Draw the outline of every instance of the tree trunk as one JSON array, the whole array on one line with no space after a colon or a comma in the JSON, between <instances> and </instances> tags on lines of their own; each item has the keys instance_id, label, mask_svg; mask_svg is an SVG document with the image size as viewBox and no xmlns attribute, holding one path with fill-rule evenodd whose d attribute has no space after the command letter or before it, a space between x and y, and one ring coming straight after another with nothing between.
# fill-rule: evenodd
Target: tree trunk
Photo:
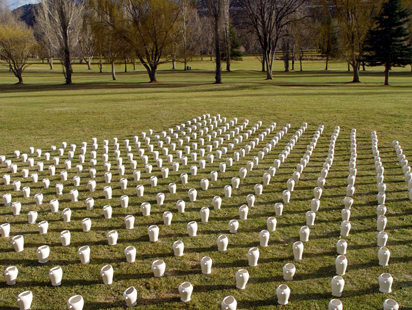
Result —
<instances>
[{"instance_id":1,"label":"tree trunk","mask_svg":"<svg viewBox=\"0 0 412 310\"><path fill-rule=\"evenodd\" d=\"M291 60L292 67L292 71L296 70L295 69L295 56L292 56L292 62Z\"/></svg>"},{"instance_id":2,"label":"tree trunk","mask_svg":"<svg viewBox=\"0 0 412 310\"><path fill-rule=\"evenodd\" d=\"M348 65L348 70L346 71L350 72L350 70L351 72L350 67L351 66L348 62L347 67Z\"/></svg>"},{"instance_id":3,"label":"tree trunk","mask_svg":"<svg viewBox=\"0 0 412 310\"><path fill-rule=\"evenodd\" d=\"M390 67L387 63L385 66L385 80L384 85L389 85L389 75Z\"/></svg>"},{"instance_id":4,"label":"tree trunk","mask_svg":"<svg viewBox=\"0 0 412 310\"><path fill-rule=\"evenodd\" d=\"M49 57L48 60L50 68L50 70L53 70L53 57Z\"/></svg>"},{"instance_id":5,"label":"tree trunk","mask_svg":"<svg viewBox=\"0 0 412 310\"><path fill-rule=\"evenodd\" d=\"M185 57L184 62L184 71L188 70L187 69L187 61Z\"/></svg>"},{"instance_id":6,"label":"tree trunk","mask_svg":"<svg viewBox=\"0 0 412 310\"><path fill-rule=\"evenodd\" d=\"M111 67L112 79L115 80L116 80L115 65L113 60L111 63Z\"/></svg>"},{"instance_id":7,"label":"tree trunk","mask_svg":"<svg viewBox=\"0 0 412 310\"><path fill-rule=\"evenodd\" d=\"M140 59L142 63L146 69L148 73L150 81L151 82L156 82L157 80L157 65L155 64L152 65L151 63L150 65L146 63L145 64L142 58L140 58Z\"/></svg>"},{"instance_id":8,"label":"tree trunk","mask_svg":"<svg viewBox=\"0 0 412 310\"><path fill-rule=\"evenodd\" d=\"M102 61L102 57L103 56L99 55L99 73L102 73L103 71Z\"/></svg>"},{"instance_id":9,"label":"tree trunk","mask_svg":"<svg viewBox=\"0 0 412 310\"><path fill-rule=\"evenodd\" d=\"M133 70L136 71L136 61L134 58L133 63Z\"/></svg>"},{"instance_id":10,"label":"tree trunk","mask_svg":"<svg viewBox=\"0 0 412 310\"><path fill-rule=\"evenodd\" d=\"M362 65L363 71L366 71L365 63L366 62L362 61Z\"/></svg>"},{"instance_id":11,"label":"tree trunk","mask_svg":"<svg viewBox=\"0 0 412 310\"><path fill-rule=\"evenodd\" d=\"M71 58L70 51L67 49L65 49L64 62L65 76L66 84L72 84L72 73Z\"/></svg>"},{"instance_id":12,"label":"tree trunk","mask_svg":"<svg viewBox=\"0 0 412 310\"><path fill-rule=\"evenodd\" d=\"M211 52L210 54L210 61L214 60L213 59L213 56Z\"/></svg>"},{"instance_id":13,"label":"tree trunk","mask_svg":"<svg viewBox=\"0 0 412 310\"><path fill-rule=\"evenodd\" d=\"M87 57L86 62L87 62L88 70L89 70L93 69L91 67L92 57Z\"/></svg>"},{"instance_id":14,"label":"tree trunk","mask_svg":"<svg viewBox=\"0 0 412 310\"><path fill-rule=\"evenodd\" d=\"M329 70L328 69L329 55L327 55L326 58L325 71Z\"/></svg>"},{"instance_id":15,"label":"tree trunk","mask_svg":"<svg viewBox=\"0 0 412 310\"><path fill-rule=\"evenodd\" d=\"M360 63L356 62L353 64L351 64L353 71L353 81L351 82L355 83L359 83L360 82L359 73Z\"/></svg>"},{"instance_id":16,"label":"tree trunk","mask_svg":"<svg viewBox=\"0 0 412 310\"><path fill-rule=\"evenodd\" d=\"M172 69L175 70L176 68L176 61L174 58L172 61ZM186 71L186 68L185 69Z\"/></svg>"},{"instance_id":17,"label":"tree trunk","mask_svg":"<svg viewBox=\"0 0 412 310\"><path fill-rule=\"evenodd\" d=\"M215 83L218 84L222 83L221 68L221 57L220 48L219 29L219 25L218 20L215 20L215 30L214 28L215 34L215 56L216 68Z\"/></svg>"},{"instance_id":18,"label":"tree trunk","mask_svg":"<svg viewBox=\"0 0 412 310\"><path fill-rule=\"evenodd\" d=\"M289 72L289 44L287 44L285 49L284 52L284 64L285 72Z\"/></svg>"},{"instance_id":19,"label":"tree trunk","mask_svg":"<svg viewBox=\"0 0 412 310\"><path fill-rule=\"evenodd\" d=\"M273 64L274 52L272 53L271 51L267 50L265 51L266 55L266 66L267 80L273 80L273 76L272 72L273 68Z\"/></svg>"},{"instance_id":20,"label":"tree trunk","mask_svg":"<svg viewBox=\"0 0 412 310\"><path fill-rule=\"evenodd\" d=\"M266 72L266 55L264 52L262 55L262 63L261 61L262 65L262 70L260 71L265 72Z\"/></svg>"},{"instance_id":21,"label":"tree trunk","mask_svg":"<svg viewBox=\"0 0 412 310\"><path fill-rule=\"evenodd\" d=\"M22 73L20 70L19 71L15 72L17 71L14 72L15 75L18 79L18 83L15 84L23 84Z\"/></svg>"},{"instance_id":22,"label":"tree trunk","mask_svg":"<svg viewBox=\"0 0 412 310\"><path fill-rule=\"evenodd\" d=\"M127 69L127 59L124 59L124 66L125 70L124 68L125 71L123 72L127 73L128 72Z\"/></svg>"}]
</instances>

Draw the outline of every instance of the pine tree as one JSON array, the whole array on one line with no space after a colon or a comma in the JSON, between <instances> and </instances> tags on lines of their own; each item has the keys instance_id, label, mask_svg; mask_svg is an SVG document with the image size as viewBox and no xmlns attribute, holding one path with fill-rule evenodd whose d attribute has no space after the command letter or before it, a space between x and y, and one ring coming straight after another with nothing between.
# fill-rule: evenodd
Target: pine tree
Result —
<instances>
[{"instance_id":1,"label":"pine tree","mask_svg":"<svg viewBox=\"0 0 412 310\"><path fill-rule=\"evenodd\" d=\"M408 33L407 25L410 20L409 17L411 14L407 9L403 8L400 0L388 0L383 3L381 12L376 18L376 26L369 31L365 49L365 60L368 66L379 66L383 65L385 68L385 85L389 85L389 72L392 67L403 67L412 63L412 46L409 45L410 33Z\"/></svg>"}]
</instances>

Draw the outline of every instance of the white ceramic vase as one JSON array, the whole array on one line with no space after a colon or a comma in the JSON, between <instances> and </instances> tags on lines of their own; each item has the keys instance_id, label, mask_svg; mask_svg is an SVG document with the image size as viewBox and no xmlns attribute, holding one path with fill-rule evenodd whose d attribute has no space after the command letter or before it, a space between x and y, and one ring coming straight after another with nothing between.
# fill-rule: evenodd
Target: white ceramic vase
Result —
<instances>
[{"instance_id":1,"label":"white ceramic vase","mask_svg":"<svg viewBox=\"0 0 412 310\"><path fill-rule=\"evenodd\" d=\"M290 288L285 284L280 284L276 290L277 300L278 298L278 304L283 305L287 305L289 301L290 293Z\"/></svg>"},{"instance_id":2,"label":"white ceramic vase","mask_svg":"<svg viewBox=\"0 0 412 310\"><path fill-rule=\"evenodd\" d=\"M292 281L294 276L296 272L296 268L294 264L290 263L287 263L283 268L283 279L286 281Z\"/></svg>"},{"instance_id":3,"label":"white ceramic vase","mask_svg":"<svg viewBox=\"0 0 412 310\"><path fill-rule=\"evenodd\" d=\"M244 269L241 269L237 271L236 276L236 288L241 289L245 289L247 283L249 279L249 273L248 271Z\"/></svg>"}]
</instances>

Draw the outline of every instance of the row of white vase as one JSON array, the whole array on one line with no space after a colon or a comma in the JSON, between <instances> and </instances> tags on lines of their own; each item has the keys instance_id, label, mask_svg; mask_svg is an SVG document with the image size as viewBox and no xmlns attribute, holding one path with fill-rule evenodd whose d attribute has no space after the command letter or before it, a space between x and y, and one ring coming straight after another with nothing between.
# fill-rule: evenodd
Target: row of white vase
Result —
<instances>
[{"instance_id":1,"label":"row of white vase","mask_svg":"<svg viewBox=\"0 0 412 310\"><path fill-rule=\"evenodd\" d=\"M405 154L404 155L403 150L398 141L394 140L392 144L395 150L400 164L403 170L405 181L408 182L409 199L412 200L412 175L411 168Z\"/></svg>"}]
</instances>

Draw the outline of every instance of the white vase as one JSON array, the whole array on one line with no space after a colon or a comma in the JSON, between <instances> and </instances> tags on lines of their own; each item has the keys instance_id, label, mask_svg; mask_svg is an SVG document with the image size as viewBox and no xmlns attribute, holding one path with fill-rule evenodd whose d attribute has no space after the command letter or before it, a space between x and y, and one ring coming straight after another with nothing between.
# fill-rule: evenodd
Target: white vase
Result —
<instances>
[{"instance_id":1,"label":"white vase","mask_svg":"<svg viewBox=\"0 0 412 310\"><path fill-rule=\"evenodd\" d=\"M159 227L155 225L152 225L148 227L148 233L150 242L156 242L158 241L159 231Z\"/></svg>"},{"instance_id":2,"label":"white vase","mask_svg":"<svg viewBox=\"0 0 412 310\"><path fill-rule=\"evenodd\" d=\"M397 310L399 309L399 305L398 304L395 300L391 299L386 299L383 304L383 309L386 310Z\"/></svg>"},{"instance_id":3,"label":"white vase","mask_svg":"<svg viewBox=\"0 0 412 310\"><path fill-rule=\"evenodd\" d=\"M303 253L304 247L303 243L300 241L298 241L294 243L292 247L293 251L294 259L297 260L302 260Z\"/></svg>"},{"instance_id":4,"label":"white vase","mask_svg":"<svg viewBox=\"0 0 412 310\"><path fill-rule=\"evenodd\" d=\"M383 293L390 293L392 292L392 288L393 278L389 273L384 273L379 276L379 291Z\"/></svg>"},{"instance_id":5,"label":"white vase","mask_svg":"<svg viewBox=\"0 0 412 310\"><path fill-rule=\"evenodd\" d=\"M210 257L206 256L202 258L200 262L202 274L209 274L211 273L212 263L212 259Z\"/></svg>"},{"instance_id":6,"label":"white vase","mask_svg":"<svg viewBox=\"0 0 412 310\"><path fill-rule=\"evenodd\" d=\"M237 233L238 227L239 229L239 222L237 220L233 219L234 220L229 221L229 232L233 234L233 233Z\"/></svg>"},{"instance_id":7,"label":"white vase","mask_svg":"<svg viewBox=\"0 0 412 310\"><path fill-rule=\"evenodd\" d=\"M108 235L107 233L108 244L111 245L116 245L117 243L118 238L118 234L116 230L111 230L113 231L109 231Z\"/></svg>"},{"instance_id":8,"label":"white vase","mask_svg":"<svg viewBox=\"0 0 412 310\"><path fill-rule=\"evenodd\" d=\"M290 198L291 194L289 190L284 190L282 193L282 198L284 203L287 204L290 202Z\"/></svg>"},{"instance_id":9,"label":"white vase","mask_svg":"<svg viewBox=\"0 0 412 310\"><path fill-rule=\"evenodd\" d=\"M287 263L283 268L283 279L286 281L292 281L294 276L296 272L296 267L291 263Z\"/></svg>"},{"instance_id":10,"label":"white vase","mask_svg":"<svg viewBox=\"0 0 412 310\"><path fill-rule=\"evenodd\" d=\"M103 191L104 191L105 200L106 199L112 199L112 188L109 186L105 186Z\"/></svg>"},{"instance_id":11,"label":"white vase","mask_svg":"<svg viewBox=\"0 0 412 310\"><path fill-rule=\"evenodd\" d=\"M10 223L5 223L0 225L0 231L1 237L5 238L9 237L10 231Z\"/></svg>"},{"instance_id":12,"label":"white vase","mask_svg":"<svg viewBox=\"0 0 412 310\"><path fill-rule=\"evenodd\" d=\"M140 180L141 174L142 173L138 170L134 170L133 174L134 180L135 182L136 180L136 182Z\"/></svg>"},{"instance_id":13,"label":"white vase","mask_svg":"<svg viewBox=\"0 0 412 310\"><path fill-rule=\"evenodd\" d=\"M173 242L173 248L174 256L183 256L184 250L184 243L180 240Z\"/></svg>"},{"instance_id":14,"label":"white vase","mask_svg":"<svg viewBox=\"0 0 412 310\"><path fill-rule=\"evenodd\" d=\"M314 190L314 198L320 199L322 194L322 188L319 187L315 187Z\"/></svg>"},{"instance_id":15,"label":"white vase","mask_svg":"<svg viewBox=\"0 0 412 310\"><path fill-rule=\"evenodd\" d=\"M42 264L46 263L49 255L50 254L50 250L49 246L45 245L44 245L37 248L37 252L38 262Z\"/></svg>"},{"instance_id":16,"label":"white vase","mask_svg":"<svg viewBox=\"0 0 412 310\"><path fill-rule=\"evenodd\" d=\"M43 194L41 193L39 193L34 196L36 204L37 205L42 205L43 201Z\"/></svg>"},{"instance_id":17,"label":"white vase","mask_svg":"<svg viewBox=\"0 0 412 310\"><path fill-rule=\"evenodd\" d=\"M344 279L340 276L334 276L331 281L331 284L332 296L339 297L341 298L345 283Z\"/></svg>"},{"instance_id":18,"label":"white vase","mask_svg":"<svg viewBox=\"0 0 412 310\"><path fill-rule=\"evenodd\" d=\"M232 187L236 189L239 188L240 184L240 178L236 177L233 177L231 180ZM230 197L229 195L228 197ZM226 196L226 193L225 194Z\"/></svg>"},{"instance_id":19,"label":"white vase","mask_svg":"<svg viewBox=\"0 0 412 310\"><path fill-rule=\"evenodd\" d=\"M121 209L122 208L128 208L129 198L127 195L122 195L120 198Z\"/></svg>"},{"instance_id":20,"label":"white vase","mask_svg":"<svg viewBox=\"0 0 412 310\"><path fill-rule=\"evenodd\" d=\"M89 232L91 229L91 224L92 226L91 219L89 218L84 218L81 223L83 232Z\"/></svg>"},{"instance_id":21,"label":"white vase","mask_svg":"<svg viewBox=\"0 0 412 310\"><path fill-rule=\"evenodd\" d=\"M241 169L240 167L239 174L240 179L245 179L247 175L247 170L248 172L247 168L242 167Z\"/></svg>"},{"instance_id":22,"label":"white vase","mask_svg":"<svg viewBox=\"0 0 412 310\"><path fill-rule=\"evenodd\" d=\"M200 212L201 214L201 221L204 222L208 222L209 216L210 211L208 207L202 207Z\"/></svg>"},{"instance_id":23,"label":"white vase","mask_svg":"<svg viewBox=\"0 0 412 310\"><path fill-rule=\"evenodd\" d=\"M386 194L383 192L379 192L377 195L377 200L379 205L384 204L385 204L386 198Z\"/></svg>"},{"instance_id":24,"label":"white vase","mask_svg":"<svg viewBox=\"0 0 412 310\"><path fill-rule=\"evenodd\" d=\"M386 184L384 183L379 183L378 186L378 192L380 193L384 193L386 190Z\"/></svg>"},{"instance_id":25,"label":"white vase","mask_svg":"<svg viewBox=\"0 0 412 310\"><path fill-rule=\"evenodd\" d=\"M287 183L287 187L288 191L292 192L293 190L294 192L295 181L291 178L289 179L288 179Z\"/></svg>"},{"instance_id":26,"label":"white vase","mask_svg":"<svg viewBox=\"0 0 412 310\"><path fill-rule=\"evenodd\" d=\"M215 196L212 200L212 204L214 208L214 210L219 210L221 208L222 198L221 200L220 196Z\"/></svg>"},{"instance_id":27,"label":"white vase","mask_svg":"<svg viewBox=\"0 0 412 310\"><path fill-rule=\"evenodd\" d=\"M308 226L302 226L299 231L300 239L301 242L305 242L309 241L310 230Z\"/></svg>"},{"instance_id":28,"label":"white vase","mask_svg":"<svg viewBox=\"0 0 412 310\"><path fill-rule=\"evenodd\" d=\"M290 294L290 288L285 284L280 284L276 290L277 300L278 298L278 304L283 305L287 305L289 300Z\"/></svg>"},{"instance_id":29,"label":"white vase","mask_svg":"<svg viewBox=\"0 0 412 310\"><path fill-rule=\"evenodd\" d=\"M319 177L317 180L317 186L321 188L322 189L324 188L326 180L324 177Z\"/></svg>"},{"instance_id":30,"label":"white vase","mask_svg":"<svg viewBox=\"0 0 412 310\"><path fill-rule=\"evenodd\" d=\"M379 205L377 208L377 215L379 219L379 216L387 214L386 213L387 209L385 205Z\"/></svg>"},{"instance_id":31,"label":"white vase","mask_svg":"<svg viewBox=\"0 0 412 310\"><path fill-rule=\"evenodd\" d=\"M64 188L63 184L57 184L55 185L56 191L56 195L62 195L63 193L63 186Z\"/></svg>"},{"instance_id":32,"label":"white vase","mask_svg":"<svg viewBox=\"0 0 412 310\"><path fill-rule=\"evenodd\" d=\"M47 234L48 228L48 222L46 221L40 221L42 222L38 223L37 227L38 227L40 235L41 234Z\"/></svg>"},{"instance_id":33,"label":"white vase","mask_svg":"<svg viewBox=\"0 0 412 310\"><path fill-rule=\"evenodd\" d=\"M184 213L185 211L185 204L184 200L178 200L176 203L177 209L179 213Z\"/></svg>"},{"instance_id":34,"label":"white vase","mask_svg":"<svg viewBox=\"0 0 412 310\"><path fill-rule=\"evenodd\" d=\"M49 203L50 208L52 213L57 213L59 210L59 201L56 199L52 199Z\"/></svg>"},{"instance_id":35,"label":"white vase","mask_svg":"<svg viewBox=\"0 0 412 310\"><path fill-rule=\"evenodd\" d=\"M275 217L269 217L267 220L267 229L270 233L270 231L275 231L276 229L277 221Z\"/></svg>"},{"instance_id":36,"label":"white vase","mask_svg":"<svg viewBox=\"0 0 412 310\"><path fill-rule=\"evenodd\" d=\"M30 187L23 187L23 197L25 198L29 198L30 196Z\"/></svg>"},{"instance_id":37,"label":"white vase","mask_svg":"<svg viewBox=\"0 0 412 310\"><path fill-rule=\"evenodd\" d=\"M113 272L113 268L110 264L101 268L100 273L102 277L103 281L103 282L105 285L109 285L113 283L113 276L114 270Z\"/></svg>"},{"instance_id":38,"label":"white vase","mask_svg":"<svg viewBox=\"0 0 412 310\"><path fill-rule=\"evenodd\" d=\"M132 246L129 246L125 248L124 252L126 256L126 261L129 263L133 263L135 261L136 255L136 248Z\"/></svg>"},{"instance_id":39,"label":"white vase","mask_svg":"<svg viewBox=\"0 0 412 310\"><path fill-rule=\"evenodd\" d=\"M134 227L135 217L132 215L128 215L124 218L126 229L133 229Z\"/></svg>"},{"instance_id":40,"label":"white vase","mask_svg":"<svg viewBox=\"0 0 412 310\"><path fill-rule=\"evenodd\" d=\"M346 272L347 267L348 263L347 259L346 258L344 255L340 255L336 258L335 262L336 272L337 275L344 275Z\"/></svg>"},{"instance_id":41,"label":"white vase","mask_svg":"<svg viewBox=\"0 0 412 310\"><path fill-rule=\"evenodd\" d=\"M30 291L25 291L21 293L20 293L17 298L17 302L19 306L20 310L30 310L33 298L33 293Z\"/></svg>"},{"instance_id":42,"label":"white vase","mask_svg":"<svg viewBox=\"0 0 412 310\"><path fill-rule=\"evenodd\" d=\"M150 183L152 187L156 187L158 182L158 180L156 176L151 176L150 179Z\"/></svg>"},{"instance_id":43,"label":"white vase","mask_svg":"<svg viewBox=\"0 0 412 310\"><path fill-rule=\"evenodd\" d=\"M346 196L351 197L354 195L355 191L355 187L351 185L348 185L346 189Z\"/></svg>"},{"instance_id":44,"label":"white vase","mask_svg":"<svg viewBox=\"0 0 412 310\"><path fill-rule=\"evenodd\" d=\"M18 274L18 270L16 266L10 266L5 269L4 273L7 285L15 285L16 283L17 276Z\"/></svg>"},{"instance_id":45,"label":"white vase","mask_svg":"<svg viewBox=\"0 0 412 310\"><path fill-rule=\"evenodd\" d=\"M63 220L65 222L70 222L71 218L71 210L69 208L65 208L62 212Z\"/></svg>"},{"instance_id":46,"label":"white vase","mask_svg":"<svg viewBox=\"0 0 412 310\"><path fill-rule=\"evenodd\" d=\"M74 176L72 180L73 182L73 186L77 186L76 187L80 186L80 184L81 180L79 176L75 176L75 178Z\"/></svg>"},{"instance_id":47,"label":"white vase","mask_svg":"<svg viewBox=\"0 0 412 310\"><path fill-rule=\"evenodd\" d=\"M14 237L13 237L11 241L12 241L12 244L16 252L20 252L24 250L24 239L23 235L18 235Z\"/></svg>"},{"instance_id":48,"label":"white vase","mask_svg":"<svg viewBox=\"0 0 412 310\"><path fill-rule=\"evenodd\" d=\"M164 224L165 225L169 226L170 224L171 226L172 217L173 219L173 214L169 211L165 211L162 216Z\"/></svg>"},{"instance_id":49,"label":"white vase","mask_svg":"<svg viewBox=\"0 0 412 310\"><path fill-rule=\"evenodd\" d=\"M259 253L259 249L255 247L249 249L248 254L248 262L249 266L256 266L258 265Z\"/></svg>"},{"instance_id":50,"label":"white vase","mask_svg":"<svg viewBox=\"0 0 412 310\"><path fill-rule=\"evenodd\" d=\"M153 262L151 267L155 277L160 278L158 277L163 277L165 273L165 269L166 265L164 261L162 260L157 260Z\"/></svg>"},{"instance_id":51,"label":"white vase","mask_svg":"<svg viewBox=\"0 0 412 310\"><path fill-rule=\"evenodd\" d=\"M348 221L343 221L341 224L341 229L340 234L342 237L346 237L350 235L349 234L351 227L351 223Z\"/></svg>"},{"instance_id":52,"label":"white vase","mask_svg":"<svg viewBox=\"0 0 412 310\"><path fill-rule=\"evenodd\" d=\"M3 175L4 186L5 185L9 185L10 183L10 175L7 174ZM3 198L4 200L4 196L3 194Z\"/></svg>"},{"instance_id":53,"label":"white vase","mask_svg":"<svg viewBox=\"0 0 412 310\"><path fill-rule=\"evenodd\" d=\"M128 288L124 291L123 296L126 302L126 306L129 307L135 307L137 304L137 291L133 286Z\"/></svg>"},{"instance_id":54,"label":"white vase","mask_svg":"<svg viewBox=\"0 0 412 310\"><path fill-rule=\"evenodd\" d=\"M262 230L259 235L260 245L260 246L265 247L269 246L268 245L269 240L270 236L270 234L268 230Z\"/></svg>"},{"instance_id":55,"label":"white vase","mask_svg":"<svg viewBox=\"0 0 412 310\"><path fill-rule=\"evenodd\" d=\"M138 197L142 197L144 194L144 185L137 185L136 188L136 192Z\"/></svg>"},{"instance_id":56,"label":"white vase","mask_svg":"<svg viewBox=\"0 0 412 310\"><path fill-rule=\"evenodd\" d=\"M188 192L189 200L192 202L196 201L197 197L197 190L194 188L190 188Z\"/></svg>"},{"instance_id":57,"label":"white vase","mask_svg":"<svg viewBox=\"0 0 412 310\"><path fill-rule=\"evenodd\" d=\"M347 242L345 240L342 239L338 240L338 241L336 245L338 255L339 254L344 255L346 254L347 246Z\"/></svg>"},{"instance_id":58,"label":"white vase","mask_svg":"<svg viewBox=\"0 0 412 310\"><path fill-rule=\"evenodd\" d=\"M105 183L109 183L107 184L111 183L112 177L112 173L110 172L105 172L104 176L105 182Z\"/></svg>"},{"instance_id":59,"label":"white vase","mask_svg":"<svg viewBox=\"0 0 412 310\"><path fill-rule=\"evenodd\" d=\"M256 184L254 187L255 196L256 195L262 195L263 189L263 185L261 184Z\"/></svg>"},{"instance_id":60,"label":"white vase","mask_svg":"<svg viewBox=\"0 0 412 310\"><path fill-rule=\"evenodd\" d=\"M349 197L345 197L343 200L345 208L346 209L351 209L351 207L353 204L353 198Z\"/></svg>"},{"instance_id":61,"label":"white vase","mask_svg":"<svg viewBox=\"0 0 412 310\"><path fill-rule=\"evenodd\" d=\"M183 282L179 287L178 290L181 297L180 300L184 302L189 302L191 299L191 295L193 291L193 287L191 283L187 282Z\"/></svg>"},{"instance_id":62,"label":"white vase","mask_svg":"<svg viewBox=\"0 0 412 310\"><path fill-rule=\"evenodd\" d=\"M269 173L264 173L263 176L263 185L269 185L271 177L271 174Z\"/></svg>"},{"instance_id":63,"label":"white vase","mask_svg":"<svg viewBox=\"0 0 412 310\"><path fill-rule=\"evenodd\" d=\"M386 227L387 223L387 219L386 216L382 215L380 215L377 220L377 230L380 231L384 231Z\"/></svg>"},{"instance_id":64,"label":"white vase","mask_svg":"<svg viewBox=\"0 0 412 310\"><path fill-rule=\"evenodd\" d=\"M228 241L229 241L227 236L225 235L220 235L217 239L218 252L219 251L227 251Z\"/></svg>"},{"instance_id":65,"label":"white vase","mask_svg":"<svg viewBox=\"0 0 412 310\"><path fill-rule=\"evenodd\" d=\"M112 218L112 207L109 205L107 205L103 207L103 214L105 219L109 219Z\"/></svg>"},{"instance_id":66,"label":"white vase","mask_svg":"<svg viewBox=\"0 0 412 310\"><path fill-rule=\"evenodd\" d=\"M49 277L51 281L52 286L60 286L61 284L63 273L62 267L58 266L51 269L50 269L49 273Z\"/></svg>"},{"instance_id":67,"label":"white vase","mask_svg":"<svg viewBox=\"0 0 412 310\"><path fill-rule=\"evenodd\" d=\"M384 267L388 265L390 257L390 253L389 249L385 247L381 247L378 252L379 265Z\"/></svg>"},{"instance_id":68,"label":"white vase","mask_svg":"<svg viewBox=\"0 0 412 310\"><path fill-rule=\"evenodd\" d=\"M141 209L143 217L144 216L150 216L151 208L151 204L147 202L143 202L141 205Z\"/></svg>"},{"instance_id":69,"label":"white vase","mask_svg":"<svg viewBox=\"0 0 412 310\"><path fill-rule=\"evenodd\" d=\"M247 283L249 279L249 273L248 271L244 269L241 269L237 271L236 276L236 288L241 289L245 289Z\"/></svg>"},{"instance_id":70,"label":"white vase","mask_svg":"<svg viewBox=\"0 0 412 310\"><path fill-rule=\"evenodd\" d=\"M192 221L187 224L187 232L190 237L193 237L197 235L197 230L198 226L196 222L194 221Z\"/></svg>"},{"instance_id":71,"label":"white vase","mask_svg":"<svg viewBox=\"0 0 412 310\"><path fill-rule=\"evenodd\" d=\"M21 210L21 203L19 202L16 202L12 203L12 211L14 216L19 215Z\"/></svg>"},{"instance_id":72,"label":"white vase","mask_svg":"<svg viewBox=\"0 0 412 310\"><path fill-rule=\"evenodd\" d=\"M281 216L283 212L283 204L279 203L276 203L274 206L276 216Z\"/></svg>"},{"instance_id":73,"label":"white vase","mask_svg":"<svg viewBox=\"0 0 412 310\"><path fill-rule=\"evenodd\" d=\"M236 299L232 296L226 296L221 303L221 309L224 310L236 310L237 308L237 303Z\"/></svg>"},{"instance_id":74,"label":"white vase","mask_svg":"<svg viewBox=\"0 0 412 310\"><path fill-rule=\"evenodd\" d=\"M309 211L307 212L306 213L306 225L309 226L313 226L315 221L316 215L317 214L313 211Z\"/></svg>"},{"instance_id":75,"label":"white vase","mask_svg":"<svg viewBox=\"0 0 412 310\"><path fill-rule=\"evenodd\" d=\"M377 239L377 245L381 247L386 247L386 245L388 238L388 234L386 232L382 231L381 230L378 234Z\"/></svg>"},{"instance_id":76,"label":"white vase","mask_svg":"<svg viewBox=\"0 0 412 310\"><path fill-rule=\"evenodd\" d=\"M50 185L50 180L46 178L42 180L42 184L45 189L48 189Z\"/></svg>"},{"instance_id":77,"label":"white vase","mask_svg":"<svg viewBox=\"0 0 412 310\"><path fill-rule=\"evenodd\" d=\"M248 211L249 209L247 205L242 205L239 209L239 216L240 220L247 220Z\"/></svg>"},{"instance_id":78,"label":"white vase","mask_svg":"<svg viewBox=\"0 0 412 310\"><path fill-rule=\"evenodd\" d=\"M71 238L71 234L69 230L65 230L60 233L60 237L62 245L63 246L69 246L70 244Z\"/></svg>"},{"instance_id":79,"label":"white vase","mask_svg":"<svg viewBox=\"0 0 412 310\"><path fill-rule=\"evenodd\" d=\"M67 302L68 309L73 310L82 310L84 306L84 300L82 296L80 295L77 295L70 297Z\"/></svg>"},{"instance_id":80,"label":"white vase","mask_svg":"<svg viewBox=\"0 0 412 310\"><path fill-rule=\"evenodd\" d=\"M341 301L337 299L333 299L329 302L328 306L328 310L343 310L343 306Z\"/></svg>"},{"instance_id":81,"label":"white vase","mask_svg":"<svg viewBox=\"0 0 412 310\"><path fill-rule=\"evenodd\" d=\"M74 189L70 191L70 196L71 202L77 202L78 200L78 198L79 194L77 189Z\"/></svg>"}]
</instances>

